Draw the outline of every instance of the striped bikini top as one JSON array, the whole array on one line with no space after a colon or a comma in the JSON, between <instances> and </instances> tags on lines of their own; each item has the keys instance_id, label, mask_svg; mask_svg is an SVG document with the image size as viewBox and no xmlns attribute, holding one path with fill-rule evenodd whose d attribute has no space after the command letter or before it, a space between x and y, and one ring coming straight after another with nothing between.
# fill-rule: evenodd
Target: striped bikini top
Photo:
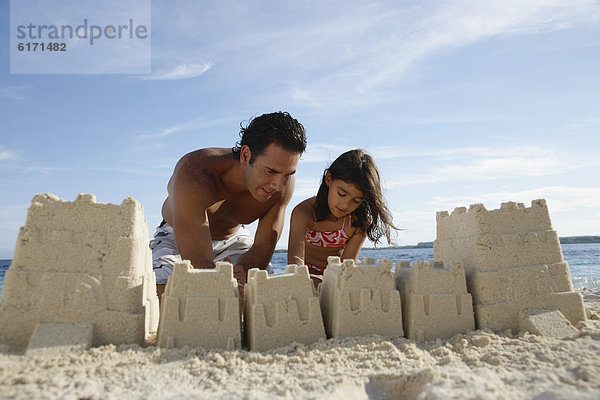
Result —
<instances>
[{"instance_id":1,"label":"striped bikini top","mask_svg":"<svg viewBox=\"0 0 600 400\"><path fill-rule=\"evenodd\" d=\"M351 215L349 214L345 216L340 230L325 232L314 231L310 226L306 228L305 241L310 244L321 247L332 248L340 248L345 246L349 238L343 229L347 218L349 223L349 228L351 228Z\"/></svg>"}]
</instances>

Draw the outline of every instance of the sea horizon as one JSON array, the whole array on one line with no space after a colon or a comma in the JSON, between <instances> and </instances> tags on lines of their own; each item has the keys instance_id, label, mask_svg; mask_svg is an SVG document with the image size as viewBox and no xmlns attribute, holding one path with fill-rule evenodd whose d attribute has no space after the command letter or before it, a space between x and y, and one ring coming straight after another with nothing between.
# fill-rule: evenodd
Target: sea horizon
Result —
<instances>
[{"instance_id":1,"label":"sea horizon","mask_svg":"<svg viewBox=\"0 0 600 400\"><path fill-rule=\"evenodd\" d=\"M600 243L569 243L565 244L561 244L564 260L568 263L573 287L577 289L600 287ZM363 248L359 254L359 259L370 258L374 258L377 262L382 259L388 259L392 261L394 270L397 262L404 261L413 262L419 260L426 261L433 261L434 257L432 247L417 247L413 248L399 247L380 248ZM284 273L287 262L286 251L274 252L271 262L275 273ZM0 293L1 295L5 273L13 259L0 259Z\"/></svg>"}]
</instances>

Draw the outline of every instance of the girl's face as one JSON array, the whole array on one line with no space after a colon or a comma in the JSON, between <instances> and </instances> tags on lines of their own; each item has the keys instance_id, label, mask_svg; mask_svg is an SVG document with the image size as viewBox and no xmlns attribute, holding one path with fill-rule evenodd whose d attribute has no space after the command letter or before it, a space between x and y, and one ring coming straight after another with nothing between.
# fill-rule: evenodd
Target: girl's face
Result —
<instances>
[{"instance_id":1,"label":"girl's face","mask_svg":"<svg viewBox=\"0 0 600 400\"><path fill-rule=\"evenodd\" d=\"M355 185L339 179L331 179L330 175L326 175L326 183L329 188L328 199L327 199L330 212L335 218L340 218L355 211L360 205L364 199L363 194Z\"/></svg>"}]
</instances>

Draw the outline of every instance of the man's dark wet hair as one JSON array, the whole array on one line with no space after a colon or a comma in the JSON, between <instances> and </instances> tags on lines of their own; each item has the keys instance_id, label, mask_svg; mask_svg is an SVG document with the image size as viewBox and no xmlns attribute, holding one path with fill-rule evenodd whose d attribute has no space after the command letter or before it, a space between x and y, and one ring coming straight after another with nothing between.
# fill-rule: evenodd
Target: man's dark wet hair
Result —
<instances>
[{"instance_id":1,"label":"man's dark wet hair","mask_svg":"<svg viewBox=\"0 0 600 400\"><path fill-rule=\"evenodd\" d=\"M305 130L302 124L292 117L286 112L274 112L256 117L250 121L245 127L243 123L240 123L240 139L232 149L234 156L239 160L241 148L245 145L249 146L251 153L251 158L250 163L253 164L256 157L264 153L269 144L274 143L288 151L301 154L305 151L307 143Z\"/></svg>"}]
</instances>

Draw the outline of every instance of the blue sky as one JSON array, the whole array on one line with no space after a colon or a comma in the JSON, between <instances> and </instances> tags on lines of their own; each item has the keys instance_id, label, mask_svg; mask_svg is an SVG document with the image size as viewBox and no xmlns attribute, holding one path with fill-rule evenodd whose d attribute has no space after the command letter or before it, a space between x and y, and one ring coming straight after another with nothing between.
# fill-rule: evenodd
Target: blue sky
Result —
<instances>
[{"instance_id":1,"label":"blue sky","mask_svg":"<svg viewBox=\"0 0 600 400\"><path fill-rule=\"evenodd\" d=\"M435 212L481 202L490 210L507 201L547 200L554 228L560 236L600 234L600 1L348 1L152 1L152 74L142 75L21 75L9 73L9 1L0 0L0 124L0 258L11 258L19 228L23 224L33 194L49 192L71 201L81 192L95 194L99 202L119 204L128 195L142 203L151 233L160 221L160 207L166 195L166 185L176 161L187 152L204 147L231 147L238 139L239 123L261 113L286 110L304 124L310 144L298 167L296 189L278 248L286 248L291 207L315 193L323 170L342 151L360 147L374 155L382 174L387 202L399 227L396 244L411 244L435 239Z\"/></svg>"}]
</instances>

